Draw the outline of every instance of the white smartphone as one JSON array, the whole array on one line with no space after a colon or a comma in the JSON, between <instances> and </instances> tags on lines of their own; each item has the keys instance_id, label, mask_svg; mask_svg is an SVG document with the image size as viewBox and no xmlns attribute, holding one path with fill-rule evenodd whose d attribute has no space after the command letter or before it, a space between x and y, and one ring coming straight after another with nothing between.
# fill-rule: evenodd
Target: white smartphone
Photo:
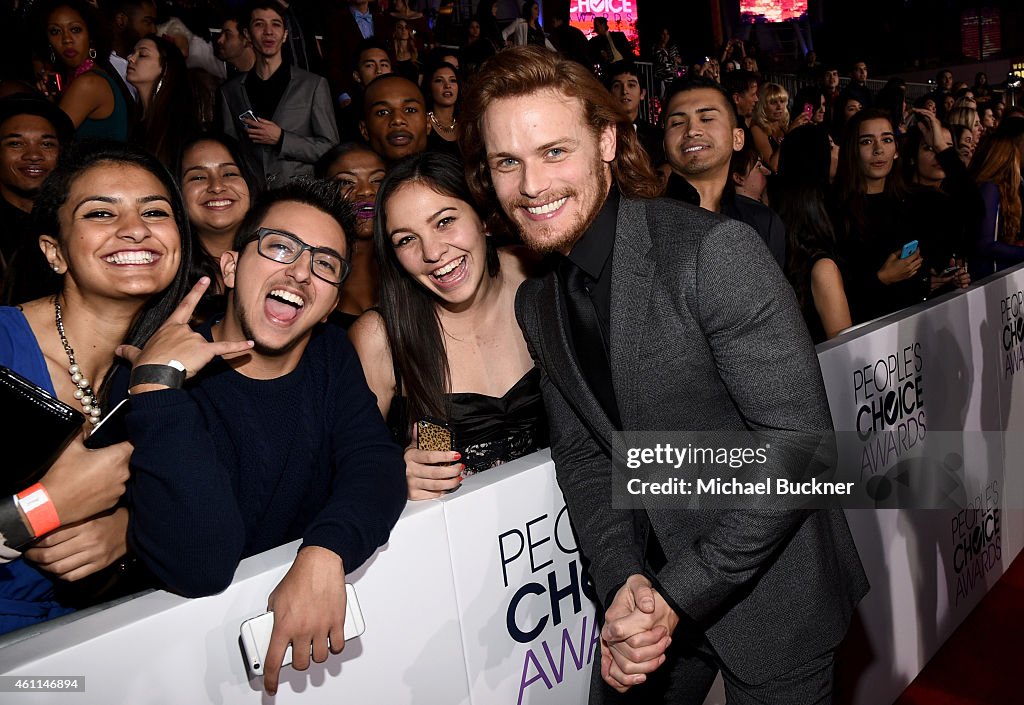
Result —
<instances>
[{"instance_id":1,"label":"white smartphone","mask_svg":"<svg viewBox=\"0 0 1024 705\"><path fill-rule=\"evenodd\" d=\"M261 615L242 622L240 626L241 643L245 654L248 669L255 675L263 675L266 655L268 650L274 623L273 612L267 612ZM365 624L354 588L351 584L346 584L346 610L344 628L344 637L346 641L356 638L365 631ZM284 655L283 666L291 665L292 660L292 647L288 646Z\"/></svg>"}]
</instances>

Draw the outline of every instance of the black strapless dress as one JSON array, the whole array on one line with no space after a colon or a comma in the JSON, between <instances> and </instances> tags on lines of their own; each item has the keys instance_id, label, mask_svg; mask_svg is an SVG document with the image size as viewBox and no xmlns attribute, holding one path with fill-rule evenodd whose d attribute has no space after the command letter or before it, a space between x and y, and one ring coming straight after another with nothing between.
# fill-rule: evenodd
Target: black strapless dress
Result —
<instances>
[{"instance_id":1,"label":"black strapless dress","mask_svg":"<svg viewBox=\"0 0 1024 705\"><path fill-rule=\"evenodd\" d=\"M546 415L539 387L540 369L534 368L521 377L501 398L477 393L454 393L447 395L449 415L447 420L453 431L455 449L462 454L467 476L499 465L548 446L548 429ZM406 448L410 441L411 422L408 418L406 397L396 395L389 410L387 423L396 441Z\"/></svg>"}]
</instances>

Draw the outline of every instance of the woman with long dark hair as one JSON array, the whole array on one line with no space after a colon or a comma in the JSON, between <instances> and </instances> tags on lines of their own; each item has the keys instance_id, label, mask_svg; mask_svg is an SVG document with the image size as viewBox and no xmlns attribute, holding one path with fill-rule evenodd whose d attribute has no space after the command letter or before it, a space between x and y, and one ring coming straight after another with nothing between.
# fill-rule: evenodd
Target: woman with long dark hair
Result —
<instances>
[{"instance_id":1,"label":"woman with long dark hair","mask_svg":"<svg viewBox=\"0 0 1024 705\"><path fill-rule=\"evenodd\" d=\"M914 117L901 148L904 178L909 187L907 202L916 220L932 232L933 245L932 250L938 257L955 259L954 263L942 261L933 263L943 271L954 265L963 265L973 246L973 240L984 211L979 190L960 158L949 129L939 121L933 110L913 109ZM946 282L934 282L940 286L955 283L953 278ZM962 273L958 272L955 278L958 284L967 269Z\"/></svg>"},{"instance_id":2,"label":"woman with long dark hair","mask_svg":"<svg viewBox=\"0 0 1024 705\"><path fill-rule=\"evenodd\" d=\"M383 16L380 30L381 36L388 36L393 34L394 26L400 21L406 22L416 42L418 50L427 51L433 48L434 42L427 17L423 13L411 8L408 0L392 0L387 13Z\"/></svg>"},{"instance_id":3,"label":"woman with long dark hair","mask_svg":"<svg viewBox=\"0 0 1024 705\"><path fill-rule=\"evenodd\" d=\"M897 157L896 130L888 111L868 109L857 113L848 123L838 171L837 190L838 216L835 223L840 232L842 251L849 265L848 292L854 323L866 321L922 301L938 289L949 285L968 286L969 278L964 270L947 271L955 252L943 235L943 225L936 222L927 205L928 201L914 194L905 184L900 170L894 168Z\"/></svg>"},{"instance_id":4,"label":"woman with long dark hair","mask_svg":"<svg viewBox=\"0 0 1024 705\"><path fill-rule=\"evenodd\" d=\"M37 9L50 60L60 80L58 84L59 106L72 119L78 138L102 138L124 141L129 137L133 102L115 70L109 63L109 44L100 19L94 7L80 0L54 0Z\"/></svg>"},{"instance_id":5,"label":"woman with long dark hair","mask_svg":"<svg viewBox=\"0 0 1024 705\"><path fill-rule=\"evenodd\" d=\"M677 45L672 41L669 27L662 27L652 49L654 67L654 78L658 83L659 97L664 97L667 87L680 76L684 68L680 52Z\"/></svg>"},{"instance_id":6,"label":"woman with long dark hair","mask_svg":"<svg viewBox=\"0 0 1024 705\"><path fill-rule=\"evenodd\" d=\"M474 207L461 163L449 155L426 152L398 163L388 175L378 194L374 241L381 270L380 307L363 315L349 331L362 363L367 380L392 431L406 448L407 477L410 499L432 498L457 488L464 477L546 446L547 428L539 387L539 370L535 368L514 313L515 292L526 277L521 259L512 250L497 251ZM453 451L418 451L411 426L426 417L448 422L455 438Z\"/></svg>"},{"instance_id":7,"label":"woman with long dark hair","mask_svg":"<svg viewBox=\"0 0 1024 705\"><path fill-rule=\"evenodd\" d=\"M513 46L523 46L527 45L544 46L552 50L556 49L547 38L539 20L540 14L540 5L534 0L528 0L522 4L521 15L502 31L503 38Z\"/></svg>"},{"instance_id":8,"label":"woman with long dark hair","mask_svg":"<svg viewBox=\"0 0 1024 705\"><path fill-rule=\"evenodd\" d=\"M461 156L457 144L458 128L458 111L461 96L459 75L455 66L447 62L440 62L429 70L425 75L424 91L427 103L428 113L432 128L427 141L428 150L446 152L457 157Z\"/></svg>"},{"instance_id":9,"label":"woman with long dark hair","mask_svg":"<svg viewBox=\"0 0 1024 705\"><path fill-rule=\"evenodd\" d=\"M903 204L908 193L898 169L893 168L898 157L896 128L887 110L867 109L853 114L846 126L837 175L837 226L843 253L849 265L848 295L854 322L863 322L923 300L929 290L919 273L924 263L919 230L909 222ZM916 239L917 247L908 246Z\"/></svg>"},{"instance_id":10,"label":"woman with long dark hair","mask_svg":"<svg viewBox=\"0 0 1024 705\"><path fill-rule=\"evenodd\" d=\"M180 153L185 137L198 131L199 121L193 103L185 59L178 48L168 39L153 34L139 40L128 57L127 80L137 89L142 113L133 137L136 142L159 158L166 167L173 168Z\"/></svg>"},{"instance_id":11,"label":"woman with long dark hair","mask_svg":"<svg viewBox=\"0 0 1024 705\"><path fill-rule=\"evenodd\" d=\"M196 281L203 275L212 281L195 311L193 322L198 322L223 311L225 303L222 273L219 265L221 254L233 248L235 235L252 201L262 189L260 183L248 168L235 141L227 135L206 134L193 137L186 141L177 160L176 170L189 220L196 238L191 267L191 281Z\"/></svg>"},{"instance_id":12,"label":"woman with long dark hair","mask_svg":"<svg viewBox=\"0 0 1024 705\"><path fill-rule=\"evenodd\" d=\"M404 76L418 85L420 77L421 65L419 59L419 52L413 37L413 31L406 20L400 19L394 25L391 44L392 52L394 59L393 68L395 73Z\"/></svg>"},{"instance_id":13,"label":"woman with long dark hair","mask_svg":"<svg viewBox=\"0 0 1024 705\"><path fill-rule=\"evenodd\" d=\"M14 308L0 308L0 361L96 422L109 410L125 390L114 390L111 380L120 364L114 350L120 343L142 346L175 308L187 290L188 263L191 251L189 230L182 199L170 174L151 156L131 146L102 143L69 150L39 191L34 211L44 257L62 282L58 293ZM76 524L38 532L39 539L23 558L0 567L0 633L73 611L58 593L59 582L79 579L107 567L126 554L127 511L121 507ZM80 435L58 460L87 457ZM127 463L127 451L118 462Z\"/></svg>"},{"instance_id":14,"label":"woman with long dark hair","mask_svg":"<svg viewBox=\"0 0 1024 705\"><path fill-rule=\"evenodd\" d=\"M829 195L838 164L838 149L825 127L820 125L806 125L792 131L781 148L778 172L771 191L772 206L785 223L788 240L786 273L795 291L811 336L815 343L834 337L852 324L838 253L836 234L829 215Z\"/></svg>"}]
</instances>

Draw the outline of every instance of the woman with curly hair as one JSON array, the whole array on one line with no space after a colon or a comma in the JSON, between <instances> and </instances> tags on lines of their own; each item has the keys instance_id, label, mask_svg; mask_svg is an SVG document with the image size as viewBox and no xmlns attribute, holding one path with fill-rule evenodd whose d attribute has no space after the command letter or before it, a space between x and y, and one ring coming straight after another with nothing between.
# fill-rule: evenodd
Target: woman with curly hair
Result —
<instances>
[{"instance_id":1,"label":"woman with curly hair","mask_svg":"<svg viewBox=\"0 0 1024 705\"><path fill-rule=\"evenodd\" d=\"M44 5L37 10L42 32L46 39L50 62L56 72L58 93L56 97L61 108L72 120L78 138L91 137L125 141L129 137L133 102L126 88L109 62L109 44L103 31L103 25L94 7L80 0L59 0Z\"/></svg>"}]
</instances>

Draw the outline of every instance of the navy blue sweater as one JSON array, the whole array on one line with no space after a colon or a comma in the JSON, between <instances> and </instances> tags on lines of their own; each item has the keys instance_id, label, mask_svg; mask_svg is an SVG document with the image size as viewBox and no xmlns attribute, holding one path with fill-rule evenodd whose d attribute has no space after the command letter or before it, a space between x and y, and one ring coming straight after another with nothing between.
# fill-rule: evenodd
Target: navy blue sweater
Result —
<instances>
[{"instance_id":1,"label":"navy blue sweater","mask_svg":"<svg viewBox=\"0 0 1024 705\"><path fill-rule=\"evenodd\" d=\"M127 422L134 451L131 461L129 545L167 588L190 598L216 593L228 587L240 559L302 537L303 545L322 546L342 556L346 573L353 571L386 541L405 504L406 490L403 455L389 434L366 382L358 359L343 330L326 325L317 329L295 371L274 380L254 380L237 373L218 357L180 390L168 389L133 396Z\"/></svg>"}]
</instances>

